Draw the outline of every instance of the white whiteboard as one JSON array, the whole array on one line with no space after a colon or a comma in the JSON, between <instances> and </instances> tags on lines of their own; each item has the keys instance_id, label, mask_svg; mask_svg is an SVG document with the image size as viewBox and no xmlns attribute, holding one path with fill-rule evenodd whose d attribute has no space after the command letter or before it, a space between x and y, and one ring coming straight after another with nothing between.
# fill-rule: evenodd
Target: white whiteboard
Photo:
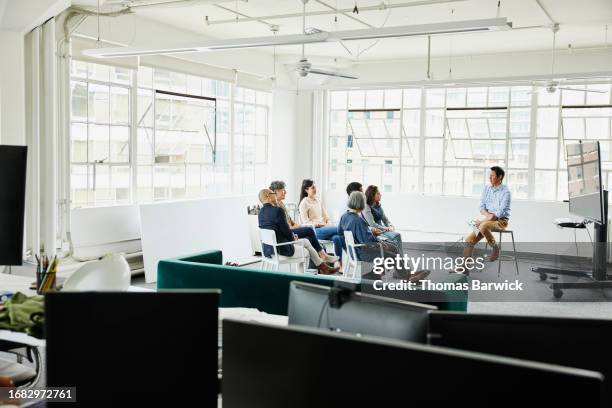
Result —
<instances>
[{"instance_id":1,"label":"white whiteboard","mask_svg":"<svg viewBox=\"0 0 612 408\"><path fill-rule=\"evenodd\" d=\"M224 260L235 260L252 255L247 210L247 197L232 197L230 198L217 198L148 204L140 205L141 237L145 271L145 278L148 283L157 281L157 263L163 259L191 254L216 249L223 251Z\"/></svg>"}]
</instances>

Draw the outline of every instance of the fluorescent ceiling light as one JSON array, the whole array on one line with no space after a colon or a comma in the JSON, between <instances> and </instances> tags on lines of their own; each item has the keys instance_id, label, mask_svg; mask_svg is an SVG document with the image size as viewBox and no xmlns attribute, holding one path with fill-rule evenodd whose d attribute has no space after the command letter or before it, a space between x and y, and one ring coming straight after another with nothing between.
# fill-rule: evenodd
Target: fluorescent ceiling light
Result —
<instances>
[{"instance_id":1,"label":"fluorescent ceiling light","mask_svg":"<svg viewBox=\"0 0 612 408\"><path fill-rule=\"evenodd\" d=\"M185 44L161 47L119 47L90 49L82 51L85 55L93 57L103 58L196 52L274 46L346 41L367 39L394 38L415 36L504 30L512 28L512 23L508 22L506 18L497 18L495 19L487 19L428 24L379 28L339 31L331 33L327 32L317 32L310 34L284 35L206 41L195 44Z\"/></svg>"}]
</instances>

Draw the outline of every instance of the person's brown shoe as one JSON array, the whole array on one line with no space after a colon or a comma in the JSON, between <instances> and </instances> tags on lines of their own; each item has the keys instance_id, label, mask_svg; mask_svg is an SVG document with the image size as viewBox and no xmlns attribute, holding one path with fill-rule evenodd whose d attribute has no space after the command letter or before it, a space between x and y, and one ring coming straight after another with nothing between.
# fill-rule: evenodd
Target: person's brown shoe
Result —
<instances>
[{"instance_id":1,"label":"person's brown shoe","mask_svg":"<svg viewBox=\"0 0 612 408\"><path fill-rule=\"evenodd\" d=\"M333 274L339 271L340 268L338 267L331 267L324 262L320 264L318 268L320 273L326 275Z\"/></svg>"},{"instance_id":2,"label":"person's brown shoe","mask_svg":"<svg viewBox=\"0 0 612 408\"><path fill-rule=\"evenodd\" d=\"M496 245L492 247L492 251L490 256L489 259L490 262L493 262L497 260L499 256L500 250L498 245Z\"/></svg>"}]
</instances>

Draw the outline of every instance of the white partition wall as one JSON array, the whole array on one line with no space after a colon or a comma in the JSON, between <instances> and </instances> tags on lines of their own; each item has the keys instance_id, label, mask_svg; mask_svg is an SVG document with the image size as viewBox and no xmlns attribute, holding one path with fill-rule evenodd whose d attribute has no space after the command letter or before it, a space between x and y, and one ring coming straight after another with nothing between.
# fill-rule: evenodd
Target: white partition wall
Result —
<instances>
[{"instance_id":1,"label":"white partition wall","mask_svg":"<svg viewBox=\"0 0 612 408\"><path fill-rule=\"evenodd\" d=\"M216 249L223 251L224 260L235 260L252 255L247 212L247 199L243 197L234 197L145 204L140 206L141 233L142 246L145 269L145 277L147 282L157 282L157 263L162 259Z\"/></svg>"}]
</instances>

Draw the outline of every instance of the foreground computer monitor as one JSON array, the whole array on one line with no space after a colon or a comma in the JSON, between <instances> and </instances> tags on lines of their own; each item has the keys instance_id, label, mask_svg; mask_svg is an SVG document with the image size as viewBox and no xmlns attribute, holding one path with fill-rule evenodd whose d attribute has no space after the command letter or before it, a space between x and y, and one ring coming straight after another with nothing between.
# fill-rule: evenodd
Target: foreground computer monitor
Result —
<instances>
[{"instance_id":1,"label":"foreground computer monitor","mask_svg":"<svg viewBox=\"0 0 612 408\"><path fill-rule=\"evenodd\" d=\"M213 290L196 291L142 292L107 293L97 292L69 293L50 293L45 296L45 308L47 371L47 385L61 387L76 387L76 403L65 403L67 407L179 406L196 400L200 406L216 406L218 397L218 311L219 291Z\"/></svg>"},{"instance_id":2,"label":"foreground computer monitor","mask_svg":"<svg viewBox=\"0 0 612 408\"><path fill-rule=\"evenodd\" d=\"M288 321L290 325L297 325L313 327L364 335L369 335L425 343L426 339L428 323L428 313L438 308L428 305L385 298L356 292L352 292L346 301L338 308L332 307L328 298L333 288L300 282L291 282L290 287L288 313Z\"/></svg>"},{"instance_id":3,"label":"foreground computer monitor","mask_svg":"<svg viewBox=\"0 0 612 408\"><path fill-rule=\"evenodd\" d=\"M223 381L222 392L223 408L288 408L337 407L467 407L475 408L560 407L599 407L602 382L602 375L595 372L413 343L377 338L362 338L343 333L326 332L310 328L293 326L285 327L235 321L223 319Z\"/></svg>"},{"instance_id":4,"label":"foreground computer monitor","mask_svg":"<svg viewBox=\"0 0 612 408\"><path fill-rule=\"evenodd\" d=\"M517 316L442 312L430 313L429 344L525 359L601 372L604 376L604 401L608 407L612 401L612 358L609 351L612 346L612 320ZM565 392L556 387L549 393Z\"/></svg>"}]
</instances>

